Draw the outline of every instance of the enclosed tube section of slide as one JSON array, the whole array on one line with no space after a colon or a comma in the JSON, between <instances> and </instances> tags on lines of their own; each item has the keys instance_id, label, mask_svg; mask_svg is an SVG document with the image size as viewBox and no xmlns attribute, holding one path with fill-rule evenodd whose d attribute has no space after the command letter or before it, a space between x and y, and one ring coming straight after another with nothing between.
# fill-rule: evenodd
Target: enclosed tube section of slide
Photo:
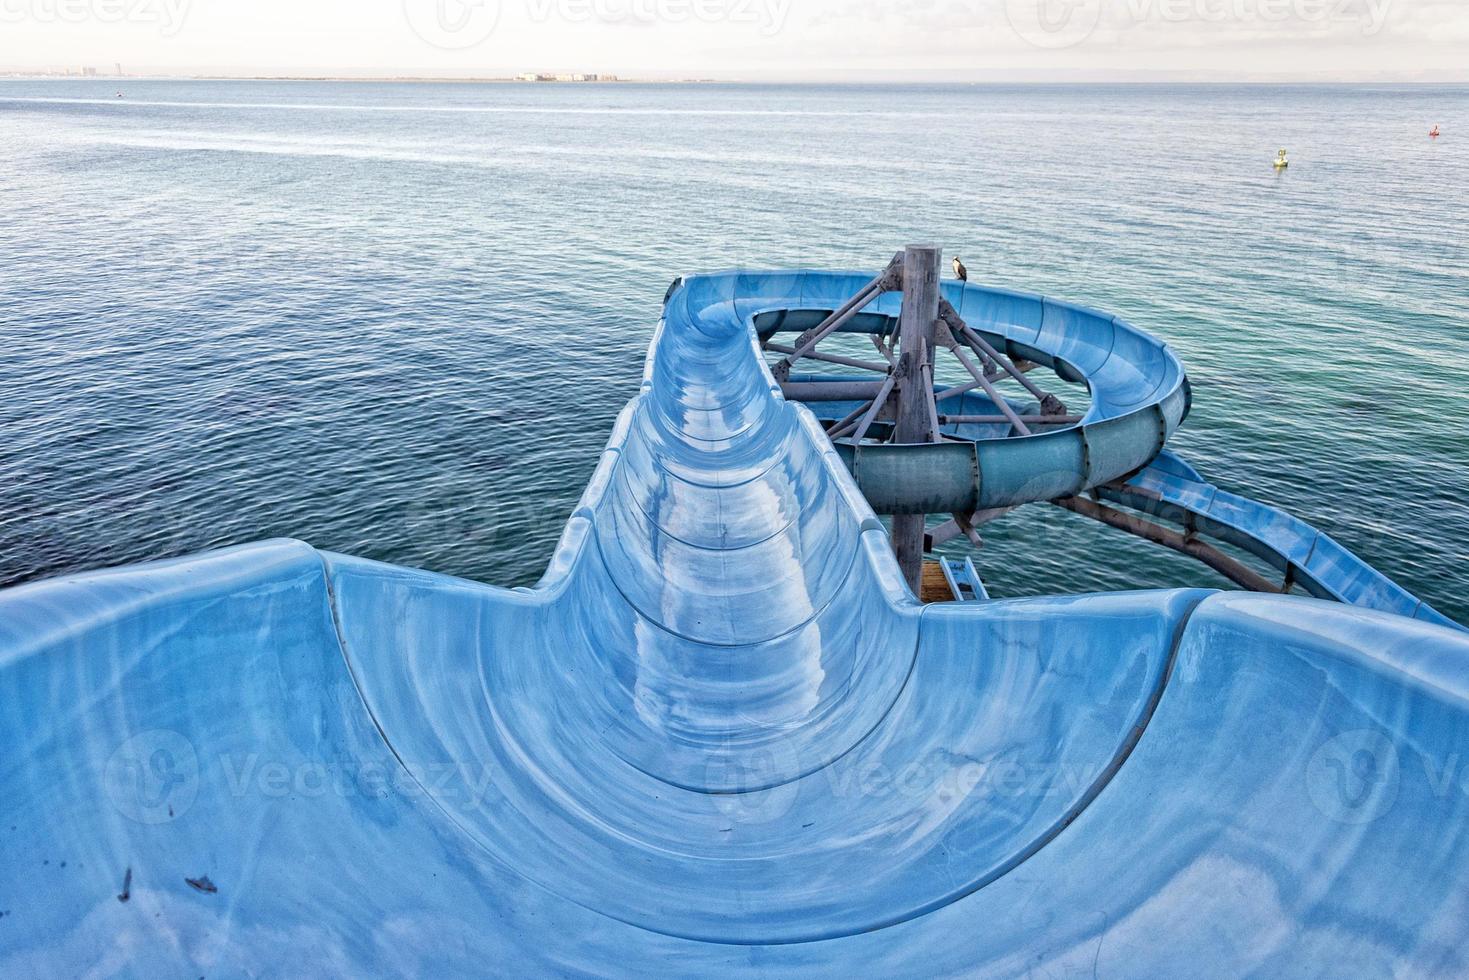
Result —
<instances>
[{"instance_id":1,"label":"enclosed tube section of slide","mask_svg":"<svg viewBox=\"0 0 1469 980\"><path fill-rule=\"evenodd\" d=\"M939 426L947 440L929 445L838 444L838 450L868 501L881 512L969 512L1014 506L1076 494L1127 475L1150 463L1188 414L1191 394L1182 364L1167 346L1115 316L1036 295L953 281L942 284L943 299L993 348L1012 358L1050 367L1065 380L1087 386L1091 407L1076 424L1019 438L1005 437L1009 426L956 423ZM742 314L754 317L757 331L764 337L807 329L863 287L862 275L805 271L794 273L734 273L692 280L689 288L729 290ZM846 331L862 333L899 317L902 294L889 292L870 302ZM957 395L939 402L938 411L963 416L969 396ZM836 402L812 406L832 418L840 418L854 403ZM914 484L922 483L922 499L912 500ZM823 378L803 378L814 385ZM921 470L923 481L910 478Z\"/></svg>"}]
</instances>

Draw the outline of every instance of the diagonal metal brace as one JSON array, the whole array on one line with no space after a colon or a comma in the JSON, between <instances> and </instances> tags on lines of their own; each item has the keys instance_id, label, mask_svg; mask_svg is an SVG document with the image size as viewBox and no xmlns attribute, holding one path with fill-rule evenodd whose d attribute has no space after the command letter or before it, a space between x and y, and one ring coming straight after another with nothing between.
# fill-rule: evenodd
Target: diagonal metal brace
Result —
<instances>
[{"instance_id":1,"label":"diagonal metal brace","mask_svg":"<svg viewBox=\"0 0 1469 980\"><path fill-rule=\"evenodd\" d=\"M939 318L949 329L955 338L962 338L981 358L981 362L987 374L991 365L996 365L1025 388L1040 404L1043 414L1050 415L1066 415L1066 407L1058 397L1042 390L1026 376L1023 370L991 345L964 321L948 301L940 299Z\"/></svg>"},{"instance_id":2,"label":"diagonal metal brace","mask_svg":"<svg viewBox=\"0 0 1469 980\"><path fill-rule=\"evenodd\" d=\"M793 363L808 355L821 342L854 317L873 300L884 293L902 288L903 280L903 255L899 252L882 273L869 283L845 304L831 314L818 325L804 332L797 338L792 351L771 367L771 373L778 382L788 380Z\"/></svg>"}]
</instances>

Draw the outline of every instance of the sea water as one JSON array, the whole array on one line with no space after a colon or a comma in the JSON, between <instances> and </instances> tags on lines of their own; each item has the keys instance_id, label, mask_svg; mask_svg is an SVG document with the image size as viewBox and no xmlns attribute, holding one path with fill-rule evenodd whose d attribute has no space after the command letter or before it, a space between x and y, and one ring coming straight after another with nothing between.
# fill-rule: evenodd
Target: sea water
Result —
<instances>
[{"instance_id":1,"label":"sea water","mask_svg":"<svg viewBox=\"0 0 1469 980\"><path fill-rule=\"evenodd\" d=\"M594 467L618 411L635 392L664 291L674 277L706 270L808 266L876 271L906 242L935 242L962 256L974 281L1038 292L1112 311L1167 341L1182 357L1194 385L1194 411L1173 447L1219 486L1272 503L1314 523L1451 616L1469 618L1469 87L1418 86L845 86L425 84L141 81L0 81L0 584L274 537L506 585L533 584ZM995 596L1227 583L1190 560L1042 504L991 524L977 562ZM1271 168L1278 147L1291 151L1289 171Z\"/></svg>"}]
</instances>

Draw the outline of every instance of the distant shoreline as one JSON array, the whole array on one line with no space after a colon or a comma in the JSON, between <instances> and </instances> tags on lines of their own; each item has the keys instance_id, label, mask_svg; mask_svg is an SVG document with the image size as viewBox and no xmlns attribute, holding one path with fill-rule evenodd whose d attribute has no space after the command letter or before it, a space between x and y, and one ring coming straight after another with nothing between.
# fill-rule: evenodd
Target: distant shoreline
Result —
<instances>
[{"instance_id":1,"label":"distant shoreline","mask_svg":"<svg viewBox=\"0 0 1469 980\"><path fill-rule=\"evenodd\" d=\"M373 84L450 84L509 85L529 87L605 87L647 85L845 86L1045 86L1070 87L1092 85L1167 86L1281 86L1324 87L1398 86L1469 86L1469 78L1433 78L1331 79L1294 77L1258 78L1115 77L954 79L752 79L730 78L648 78L627 76L595 80L528 80L514 77L393 75L373 76L343 75L242 75L184 74L83 75L72 73L13 70L0 70L0 81L66 81L119 84L126 82L283 82Z\"/></svg>"},{"instance_id":2,"label":"distant shoreline","mask_svg":"<svg viewBox=\"0 0 1469 980\"><path fill-rule=\"evenodd\" d=\"M564 80L545 80L531 81L513 77L481 76L449 77L426 76L238 75L87 75L58 73L2 71L0 79L96 82L154 81L288 81L311 82L447 84L505 84L529 86L611 86L631 84L749 84L741 81L700 78L677 78L665 79L624 77L615 79L574 81Z\"/></svg>"}]
</instances>

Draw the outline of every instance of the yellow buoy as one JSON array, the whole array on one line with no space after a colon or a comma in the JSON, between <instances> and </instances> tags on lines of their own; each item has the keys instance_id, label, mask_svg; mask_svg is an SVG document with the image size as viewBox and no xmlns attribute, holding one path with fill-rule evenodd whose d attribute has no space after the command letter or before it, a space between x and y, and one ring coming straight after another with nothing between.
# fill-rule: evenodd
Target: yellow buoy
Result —
<instances>
[{"instance_id":1,"label":"yellow buoy","mask_svg":"<svg viewBox=\"0 0 1469 980\"><path fill-rule=\"evenodd\" d=\"M1273 165L1277 170L1289 167L1289 160L1287 156L1287 150L1283 148L1278 151L1278 157L1273 161Z\"/></svg>"}]
</instances>

